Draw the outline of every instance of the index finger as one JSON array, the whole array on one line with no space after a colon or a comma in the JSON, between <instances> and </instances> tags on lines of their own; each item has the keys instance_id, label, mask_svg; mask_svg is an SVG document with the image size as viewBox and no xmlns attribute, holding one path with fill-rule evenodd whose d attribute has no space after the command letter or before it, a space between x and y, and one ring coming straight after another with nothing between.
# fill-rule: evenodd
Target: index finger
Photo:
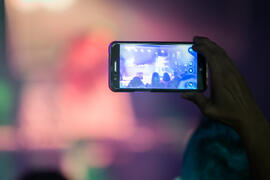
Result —
<instances>
[{"instance_id":1,"label":"index finger","mask_svg":"<svg viewBox=\"0 0 270 180\"><path fill-rule=\"evenodd\" d=\"M228 57L226 53L223 48L222 48L213 41L206 37L195 36L193 40L196 47L196 45L203 46L207 46L212 53L214 57L215 56L220 57L213 60L223 61L221 62L230 66L234 66L233 65L232 61Z\"/></svg>"},{"instance_id":2,"label":"index finger","mask_svg":"<svg viewBox=\"0 0 270 180\"><path fill-rule=\"evenodd\" d=\"M194 44L197 45L203 45L208 46L210 50L214 52L214 51L218 51L217 50L218 45L214 42L209 39L210 38L205 37L195 36L193 39Z\"/></svg>"},{"instance_id":3,"label":"index finger","mask_svg":"<svg viewBox=\"0 0 270 180\"><path fill-rule=\"evenodd\" d=\"M204 45L193 45L192 47L194 51L195 51L200 54L205 58L209 65L210 69L210 71L214 70L214 69L218 68L218 67L214 61L213 54L211 50L208 46Z\"/></svg>"},{"instance_id":4,"label":"index finger","mask_svg":"<svg viewBox=\"0 0 270 180\"><path fill-rule=\"evenodd\" d=\"M212 71L223 72L233 68L234 66L230 59L227 55L225 51L219 46L214 42L207 38L203 37L195 37L194 40L194 44L193 49L204 56L209 64L210 70Z\"/></svg>"}]
</instances>

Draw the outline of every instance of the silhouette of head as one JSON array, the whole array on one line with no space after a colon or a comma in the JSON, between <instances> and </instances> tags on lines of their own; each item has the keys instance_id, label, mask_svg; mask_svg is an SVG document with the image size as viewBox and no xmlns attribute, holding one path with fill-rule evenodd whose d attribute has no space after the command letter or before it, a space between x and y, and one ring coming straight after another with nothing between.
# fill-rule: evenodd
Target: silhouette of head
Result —
<instances>
[{"instance_id":1,"label":"silhouette of head","mask_svg":"<svg viewBox=\"0 0 270 180\"><path fill-rule=\"evenodd\" d=\"M152 75L152 85L156 85L160 83L160 78L158 73L156 72L155 71Z\"/></svg>"},{"instance_id":2,"label":"silhouette of head","mask_svg":"<svg viewBox=\"0 0 270 180\"><path fill-rule=\"evenodd\" d=\"M170 77L168 73L166 71L163 75L163 81L167 81L166 82L170 81Z\"/></svg>"},{"instance_id":3,"label":"silhouette of head","mask_svg":"<svg viewBox=\"0 0 270 180\"><path fill-rule=\"evenodd\" d=\"M134 77L130 82L128 86L128 87L132 87L137 88L135 87L140 87L144 86L144 85L140 78L138 77Z\"/></svg>"},{"instance_id":4,"label":"silhouette of head","mask_svg":"<svg viewBox=\"0 0 270 180\"><path fill-rule=\"evenodd\" d=\"M209 119L204 118L199 126L195 132L192 136L185 151L184 156L182 167L182 176L183 180L246 180L250 180L251 175L245 150L241 142L238 134L231 128L227 126Z\"/></svg>"},{"instance_id":5,"label":"silhouette of head","mask_svg":"<svg viewBox=\"0 0 270 180\"><path fill-rule=\"evenodd\" d=\"M28 172L22 176L22 177L18 179L21 180L67 180L59 171L55 170L36 170Z\"/></svg>"}]
</instances>

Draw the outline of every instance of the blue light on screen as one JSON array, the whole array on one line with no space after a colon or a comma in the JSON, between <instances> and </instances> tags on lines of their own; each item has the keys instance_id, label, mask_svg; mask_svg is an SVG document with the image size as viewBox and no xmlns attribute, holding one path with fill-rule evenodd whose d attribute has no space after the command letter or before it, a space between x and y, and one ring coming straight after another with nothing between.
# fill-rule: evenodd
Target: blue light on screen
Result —
<instances>
[{"instance_id":1,"label":"blue light on screen","mask_svg":"<svg viewBox=\"0 0 270 180\"><path fill-rule=\"evenodd\" d=\"M152 89L197 89L197 53L191 48L193 44L164 45L142 44L131 44L125 43L120 45L120 88L125 88Z\"/></svg>"}]
</instances>

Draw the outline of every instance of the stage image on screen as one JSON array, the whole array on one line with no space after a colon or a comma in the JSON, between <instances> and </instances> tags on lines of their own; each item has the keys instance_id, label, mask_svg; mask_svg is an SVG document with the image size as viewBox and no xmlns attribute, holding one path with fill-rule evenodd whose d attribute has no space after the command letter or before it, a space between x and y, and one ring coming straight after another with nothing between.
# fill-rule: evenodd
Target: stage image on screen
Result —
<instances>
[{"instance_id":1,"label":"stage image on screen","mask_svg":"<svg viewBox=\"0 0 270 180\"><path fill-rule=\"evenodd\" d=\"M197 54L192 48L192 44L163 45L149 44L132 44L124 43L120 45L120 88L125 88L152 89L197 89Z\"/></svg>"}]
</instances>

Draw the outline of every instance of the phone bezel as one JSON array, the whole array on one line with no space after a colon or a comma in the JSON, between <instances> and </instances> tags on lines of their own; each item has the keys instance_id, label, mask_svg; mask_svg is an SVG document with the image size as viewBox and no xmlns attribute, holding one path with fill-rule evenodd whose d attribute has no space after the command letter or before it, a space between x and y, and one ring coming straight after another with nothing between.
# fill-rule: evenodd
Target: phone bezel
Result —
<instances>
[{"instance_id":1,"label":"phone bezel","mask_svg":"<svg viewBox=\"0 0 270 180\"><path fill-rule=\"evenodd\" d=\"M120 68L120 57L119 59L120 45L118 45L122 43L139 44L151 44L162 45L189 44L193 44L193 42L175 42L155 41L113 41L109 46L109 87L112 91L117 92L134 92L138 91L155 92L182 92L193 91L202 92L206 90L207 86L208 71L207 68L208 67L204 57L200 54L198 52L198 56L197 63L198 61L197 70L198 74L197 79L197 89L156 89L134 88L119 88ZM115 65L116 62L116 67Z\"/></svg>"}]
</instances>

